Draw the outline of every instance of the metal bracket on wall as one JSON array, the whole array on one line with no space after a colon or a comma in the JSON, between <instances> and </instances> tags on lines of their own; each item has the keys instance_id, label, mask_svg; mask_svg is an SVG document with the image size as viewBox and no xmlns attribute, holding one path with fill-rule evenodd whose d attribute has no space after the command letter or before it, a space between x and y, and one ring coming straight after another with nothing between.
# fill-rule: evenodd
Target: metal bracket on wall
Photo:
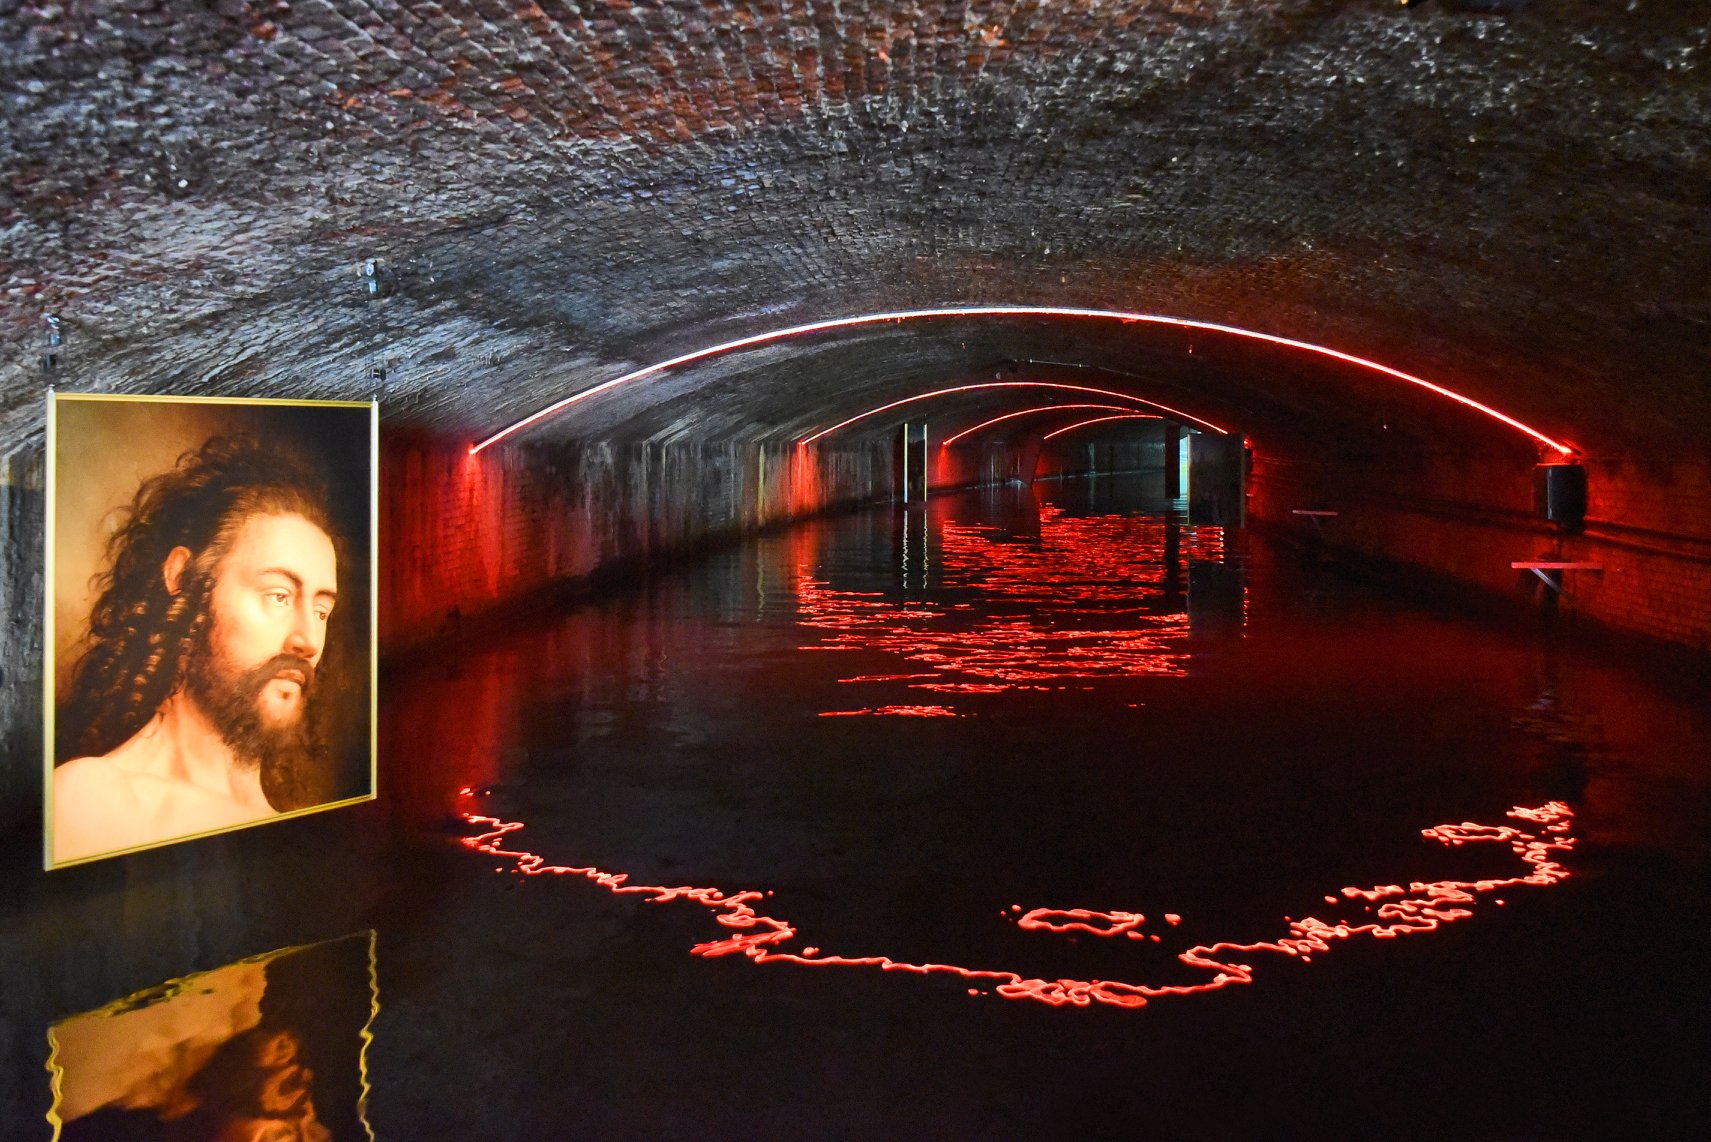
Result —
<instances>
[{"instance_id":1,"label":"metal bracket on wall","mask_svg":"<svg viewBox=\"0 0 1711 1142\"><path fill-rule=\"evenodd\" d=\"M1552 591L1560 593L1562 589L1561 576L1562 571L1579 570L1602 572L1604 568L1601 564L1585 562L1527 561L1516 561L1511 563L1511 568L1529 570L1535 575Z\"/></svg>"}]
</instances>

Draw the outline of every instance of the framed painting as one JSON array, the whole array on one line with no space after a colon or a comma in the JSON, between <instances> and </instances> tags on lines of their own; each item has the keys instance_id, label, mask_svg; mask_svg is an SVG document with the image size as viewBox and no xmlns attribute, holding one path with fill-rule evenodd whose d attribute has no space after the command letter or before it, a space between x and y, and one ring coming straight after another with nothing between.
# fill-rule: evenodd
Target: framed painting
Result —
<instances>
[{"instance_id":1,"label":"framed painting","mask_svg":"<svg viewBox=\"0 0 1711 1142\"><path fill-rule=\"evenodd\" d=\"M375 798L376 674L377 407L374 403L54 394L47 408L44 861L52 869L362 802Z\"/></svg>"}]
</instances>

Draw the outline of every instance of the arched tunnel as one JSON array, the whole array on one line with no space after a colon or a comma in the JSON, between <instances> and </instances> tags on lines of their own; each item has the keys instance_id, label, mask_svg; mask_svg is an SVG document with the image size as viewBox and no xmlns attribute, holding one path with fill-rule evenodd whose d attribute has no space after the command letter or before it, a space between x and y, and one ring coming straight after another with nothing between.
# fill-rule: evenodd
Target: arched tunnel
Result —
<instances>
[{"instance_id":1,"label":"arched tunnel","mask_svg":"<svg viewBox=\"0 0 1711 1142\"><path fill-rule=\"evenodd\" d=\"M1711 652L1711 15L1690 0L1062 0L1058 2L81 0L0 7L0 592L9 622L0 668L0 832L7 854L0 1115L7 1137L131 1137L140 1122L216 1131L212 1076L264 1030L304 1051L324 1131L368 1137L1073 1137L1149 1120L1163 1137L1294 1137L1310 1119L1359 1137L1701 1137L1711 1118L1691 1065L1711 1043L1711 1019L1685 996L1706 963L1706 655ZM51 452L50 413L89 395L374 404L371 533L328 639L370 672L368 786L327 813L56 861L51 814L72 670L90 626L66 622L63 494L83 471L160 471L184 443L141 419L82 450ZM354 954L333 1006L366 995L360 1048L285 1017ZM253 1015L199 1027L166 1001L197 979ZM1062 957L1004 959L1023 937L1071 947ZM176 1072L130 1044L178 1034Z\"/></svg>"}]
</instances>

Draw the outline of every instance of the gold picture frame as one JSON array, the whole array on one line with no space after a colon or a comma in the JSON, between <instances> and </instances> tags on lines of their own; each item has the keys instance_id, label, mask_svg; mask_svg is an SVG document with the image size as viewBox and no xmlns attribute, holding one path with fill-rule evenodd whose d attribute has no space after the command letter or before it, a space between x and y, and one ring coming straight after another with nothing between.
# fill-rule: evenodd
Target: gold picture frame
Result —
<instances>
[{"instance_id":1,"label":"gold picture frame","mask_svg":"<svg viewBox=\"0 0 1711 1142\"><path fill-rule=\"evenodd\" d=\"M52 870L360 803L377 797L378 619L378 405L374 402L49 393L47 413L43 755L43 867Z\"/></svg>"}]
</instances>

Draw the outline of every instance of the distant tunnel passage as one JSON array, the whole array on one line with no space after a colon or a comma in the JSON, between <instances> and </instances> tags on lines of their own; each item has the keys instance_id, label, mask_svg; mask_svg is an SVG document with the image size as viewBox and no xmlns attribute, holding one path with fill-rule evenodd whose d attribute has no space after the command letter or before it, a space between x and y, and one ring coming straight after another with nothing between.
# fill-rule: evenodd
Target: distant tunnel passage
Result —
<instances>
[{"instance_id":1,"label":"distant tunnel passage","mask_svg":"<svg viewBox=\"0 0 1711 1142\"><path fill-rule=\"evenodd\" d=\"M798 442L803 445L810 444L838 430L872 416L917 402L968 392L997 389L1022 388L1040 388L1080 392L1126 400L1135 406L1159 410L1177 419L1187 421L1221 435L1229 435L1229 429L1167 405L1118 391L1061 383L1037 381L999 381L953 386L903 398L874 407L815 432Z\"/></svg>"}]
</instances>

